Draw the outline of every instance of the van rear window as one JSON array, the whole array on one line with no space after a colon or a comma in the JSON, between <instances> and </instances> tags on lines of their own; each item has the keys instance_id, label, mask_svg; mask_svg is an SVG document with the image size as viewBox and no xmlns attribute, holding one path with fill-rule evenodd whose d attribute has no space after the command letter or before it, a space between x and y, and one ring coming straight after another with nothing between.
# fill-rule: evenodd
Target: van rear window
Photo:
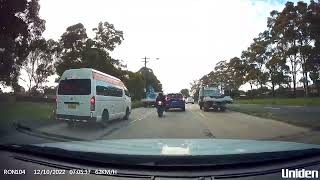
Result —
<instances>
[{"instance_id":1,"label":"van rear window","mask_svg":"<svg viewBox=\"0 0 320 180\"><path fill-rule=\"evenodd\" d=\"M61 80L59 84L58 93L58 95L87 95L91 94L91 80L89 79L69 79L67 80Z\"/></svg>"}]
</instances>

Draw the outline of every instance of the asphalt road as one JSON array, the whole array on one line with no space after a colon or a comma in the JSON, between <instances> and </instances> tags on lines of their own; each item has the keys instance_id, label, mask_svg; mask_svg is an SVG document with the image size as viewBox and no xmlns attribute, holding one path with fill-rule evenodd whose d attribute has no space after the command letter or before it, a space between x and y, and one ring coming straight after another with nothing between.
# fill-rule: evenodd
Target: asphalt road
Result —
<instances>
[{"instance_id":1,"label":"asphalt road","mask_svg":"<svg viewBox=\"0 0 320 180\"><path fill-rule=\"evenodd\" d=\"M80 140L111 139L149 138L208 138L231 139L276 140L320 144L320 133L309 129L292 125L282 122L264 118L257 117L237 112L227 110L226 112L202 112L197 105L188 104L185 113L179 110L175 110L165 113L164 117L160 118L157 116L155 108L140 108L134 109L128 120L116 120L111 122L107 128L103 128L98 125L81 124L71 128L64 123L60 123L37 129L38 132L45 132L47 136L64 136L68 138L76 138ZM22 133L18 133L9 137L2 138L1 142L30 143L43 143L44 140L32 139L28 139L28 135ZM52 142L52 139L47 141Z\"/></svg>"}]
</instances>

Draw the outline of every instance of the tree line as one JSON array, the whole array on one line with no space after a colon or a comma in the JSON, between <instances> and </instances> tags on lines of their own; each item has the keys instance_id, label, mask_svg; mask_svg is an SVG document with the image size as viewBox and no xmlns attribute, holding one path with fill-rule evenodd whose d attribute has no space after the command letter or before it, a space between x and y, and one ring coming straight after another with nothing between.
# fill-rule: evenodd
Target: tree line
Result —
<instances>
[{"instance_id":1,"label":"tree line","mask_svg":"<svg viewBox=\"0 0 320 180\"><path fill-rule=\"evenodd\" d=\"M58 41L51 39L47 40L41 35L45 30L45 21L39 17L39 11L40 9L39 0L5 0L1 2L0 11L0 83L7 86L11 86L15 93L19 91L21 87L18 83L19 79L25 82L28 87L28 93L31 95L39 94L39 90L50 91L43 85L48 81L48 77L55 74L61 75L65 70L73 68L92 68L114 76L120 78L126 85L132 95L133 99L141 99L144 95L144 90L145 84L153 86L157 92L162 90L160 82L154 74L152 70L148 68L142 68L137 72L133 72L126 70L126 66L122 60L112 58L110 54L124 40L122 31L116 29L113 24L106 22L99 22L97 27L93 28L94 36L93 38L88 37L86 28L80 23L69 26ZM21 77L22 70L26 73L27 77Z\"/></svg>"},{"instance_id":2,"label":"tree line","mask_svg":"<svg viewBox=\"0 0 320 180\"><path fill-rule=\"evenodd\" d=\"M301 1L296 3L291 2L287 2L281 11L272 10L268 18L266 29L257 36L246 50L243 51L240 57L234 57L229 60L223 60L218 62L215 66L214 70L202 77L202 78L191 83L191 89L197 97L200 85L209 85L212 83L219 83L222 91L229 95L236 96L240 93L239 89L240 85L249 84L251 89L246 93L251 96L262 95L268 93L273 96L281 96L281 95L297 97L297 82L303 84L304 96L310 96L311 89L310 85L312 80L313 88L317 91L316 95L320 96L320 1L316 2L311 0L309 4Z\"/></svg>"}]
</instances>

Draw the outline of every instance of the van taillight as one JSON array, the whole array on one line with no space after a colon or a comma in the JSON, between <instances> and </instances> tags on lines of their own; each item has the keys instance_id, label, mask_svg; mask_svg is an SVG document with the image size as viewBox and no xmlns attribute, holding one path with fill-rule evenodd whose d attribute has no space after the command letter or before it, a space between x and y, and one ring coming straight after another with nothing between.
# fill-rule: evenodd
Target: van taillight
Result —
<instances>
[{"instance_id":1,"label":"van taillight","mask_svg":"<svg viewBox=\"0 0 320 180\"><path fill-rule=\"evenodd\" d=\"M95 96L93 96L90 100L90 109L91 111L95 111Z\"/></svg>"}]
</instances>

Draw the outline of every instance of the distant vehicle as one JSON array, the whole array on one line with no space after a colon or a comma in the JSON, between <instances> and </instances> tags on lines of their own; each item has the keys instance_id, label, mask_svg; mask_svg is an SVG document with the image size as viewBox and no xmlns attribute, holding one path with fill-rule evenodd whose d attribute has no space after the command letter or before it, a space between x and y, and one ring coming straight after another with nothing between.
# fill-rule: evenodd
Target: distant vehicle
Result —
<instances>
[{"instance_id":1,"label":"distant vehicle","mask_svg":"<svg viewBox=\"0 0 320 180\"><path fill-rule=\"evenodd\" d=\"M187 97L185 101L186 104L190 103L194 104L194 100L193 97Z\"/></svg>"},{"instance_id":2,"label":"distant vehicle","mask_svg":"<svg viewBox=\"0 0 320 180\"><path fill-rule=\"evenodd\" d=\"M183 110L181 111L185 111L185 100L182 94L180 93L171 93L166 95L166 108L165 110L167 111L172 108L179 108Z\"/></svg>"},{"instance_id":3,"label":"distant vehicle","mask_svg":"<svg viewBox=\"0 0 320 180\"><path fill-rule=\"evenodd\" d=\"M67 121L69 126L77 122L94 123L98 122L105 126L107 121L121 118L128 119L131 111L131 98L127 89L121 80L117 78L90 68L83 68L79 69L74 69L66 70L61 77L58 85L56 102L57 102L56 118L59 120Z\"/></svg>"},{"instance_id":4,"label":"distant vehicle","mask_svg":"<svg viewBox=\"0 0 320 180\"><path fill-rule=\"evenodd\" d=\"M153 92L155 93L149 94L148 93L147 97L141 100L144 105L144 107L153 106L156 104L156 97L158 96L158 92Z\"/></svg>"},{"instance_id":5,"label":"distant vehicle","mask_svg":"<svg viewBox=\"0 0 320 180\"><path fill-rule=\"evenodd\" d=\"M151 106L155 106L156 104L156 97L157 97L159 93L154 91L153 87L151 86L150 85L147 89L146 96L147 97L141 100L145 108L146 107Z\"/></svg>"},{"instance_id":6,"label":"distant vehicle","mask_svg":"<svg viewBox=\"0 0 320 180\"><path fill-rule=\"evenodd\" d=\"M200 107L200 109L204 109L202 110L207 111L211 108L212 108L217 111L224 111L226 110L226 106L224 106L228 103L232 103L233 101L231 97L229 96L224 96L220 91L218 87L212 86L210 87L201 87L199 93L199 101L198 103Z\"/></svg>"}]
</instances>

